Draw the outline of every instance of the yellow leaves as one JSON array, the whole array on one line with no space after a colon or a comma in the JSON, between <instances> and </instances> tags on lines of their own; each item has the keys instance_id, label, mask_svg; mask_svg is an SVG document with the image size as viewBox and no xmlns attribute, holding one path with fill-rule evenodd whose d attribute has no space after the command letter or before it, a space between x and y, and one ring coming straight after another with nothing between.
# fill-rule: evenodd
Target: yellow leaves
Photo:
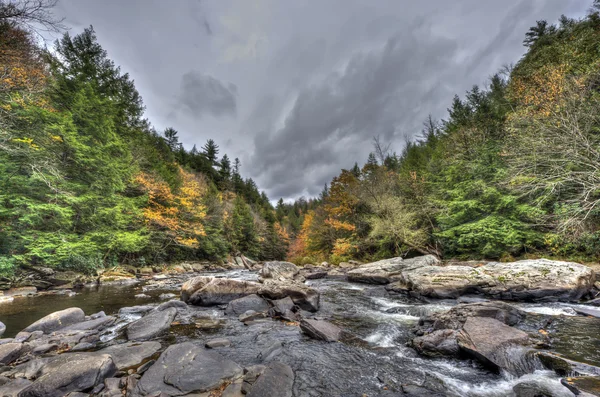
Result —
<instances>
[{"instance_id":1,"label":"yellow leaves","mask_svg":"<svg viewBox=\"0 0 600 397\"><path fill-rule=\"evenodd\" d=\"M188 247L193 248L198 246L198 238L207 235L202 222L206 216L206 208L201 202L207 190L206 183L202 177L186 171L179 167L179 175L182 183L177 191L173 191L167 183L151 175L143 173L136 176L135 181L148 194L148 206L144 211L144 218L148 224L160 230L167 231L173 238L176 243Z\"/></svg>"},{"instance_id":2,"label":"yellow leaves","mask_svg":"<svg viewBox=\"0 0 600 397\"><path fill-rule=\"evenodd\" d=\"M332 252L332 254L340 257L347 256L353 253L357 249L356 245L351 243L350 239L344 238L338 238L335 243Z\"/></svg>"},{"instance_id":3,"label":"yellow leaves","mask_svg":"<svg viewBox=\"0 0 600 397\"><path fill-rule=\"evenodd\" d=\"M13 138L12 141L16 143L22 143L34 150L39 150L39 146L37 144L33 143L33 139L31 138Z\"/></svg>"},{"instance_id":4,"label":"yellow leaves","mask_svg":"<svg viewBox=\"0 0 600 397\"><path fill-rule=\"evenodd\" d=\"M63 138L60 136L56 135L52 135L51 138L53 141L58 142L63 142Z\"/></svg>"}]
</instances>

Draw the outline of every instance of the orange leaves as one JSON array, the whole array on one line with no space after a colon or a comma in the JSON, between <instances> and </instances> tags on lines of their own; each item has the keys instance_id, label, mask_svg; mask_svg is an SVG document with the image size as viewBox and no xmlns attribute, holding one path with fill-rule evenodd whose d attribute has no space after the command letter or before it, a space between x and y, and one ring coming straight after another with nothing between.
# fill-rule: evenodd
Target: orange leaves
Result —
<instances>
[{"instance_id":1,"label":"orange leaves","mask_svg":"<svg viewBox=\"0 0 600 397\"><path fill-rule=\"evenodd\" d=\"M198 246L198 237L204 236L205 232L202 222L206 216L206 208L202 203L202 199L206 193L207 188L206 183L201 176L186 171L179 167L179 173L182 185L175 191L165 182L151 175L144 173L138 174L135 180L148 195L148 206L144 210L144 217L148 225L162 231L166 231L175 243L183 246L192 247Z\"/></svg>"},{"instance_id":2,"label":"orange leaves","mask_svg":"<svg viewBox=\"0 0 600 397\"><path fill-rule=\"evenodd\" d=\"M536 70L532 73L522 76L515 77L511 82L511 95L530 111L542 117L547 117L557 109L560 105L570 84L573 84L581 89L585 87L583 79L569 76L570 65L566 64L558 65L547 65Z\"/></svg>"},{"instance_id":3,"label":"orange leaves","mask_svg":"<svg viewBox=\"0 0 600 397\"><path fill-rule=\"evenodd\" d=\"M350 239L346 238L340 238L335 241L335 243L331 254L341 257L345 257L350 255L357 249L356 245L352 243Z\"/></svg>"},{"instance_id":4,"label":"orange leaves","mask_svg":"<svg viewBox=\"0 0 600 397\"><path fill-rule=\"evenodd\" d=\"M39 51L31 39L30 34L25 31L15 27L4 27L0 32L0 42L2 42L2 51L0 51L0 93L12 93L16 92L27 93L39 93L45 88L47 80L47 71Z\"/></svg>"}]
</instances>

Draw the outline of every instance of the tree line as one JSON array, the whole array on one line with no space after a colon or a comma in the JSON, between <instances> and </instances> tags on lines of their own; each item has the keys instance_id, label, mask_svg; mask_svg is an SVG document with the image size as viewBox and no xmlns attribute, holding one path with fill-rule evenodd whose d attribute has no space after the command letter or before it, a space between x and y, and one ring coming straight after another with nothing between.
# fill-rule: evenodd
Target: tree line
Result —
<instances>
[{"instance_id":1,"label":"tree line","mask_svg":"<svg viewBox=\"0 0 600 397\"><path fill-rule=\"evenodd\" d=\"M586 17L576 20L562 16L556 25L541 20L527 32L524 42L528 52L513 66L504 68L483 87L474 86L464 97L456 96L450 105L446 120L427 119L421 135L407 143L399 155L390 150L390 145L374 138L374 149L364 166L341 171L317 198L288 204L279 201L275 215L291 238L288 259L301 263L325 261L338 262L351 259L373 260L394 256L430 253L447 258L511 260L516 257L549 256L579 260L598 260L600 249L600 60L600 0L595 0Z\"/></svg>"}]
</instances>

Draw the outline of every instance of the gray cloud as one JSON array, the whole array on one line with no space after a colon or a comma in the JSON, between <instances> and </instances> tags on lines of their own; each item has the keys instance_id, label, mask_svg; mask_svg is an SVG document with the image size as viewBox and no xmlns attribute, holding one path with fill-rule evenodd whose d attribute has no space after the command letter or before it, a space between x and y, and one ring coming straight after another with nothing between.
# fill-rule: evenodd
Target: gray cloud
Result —
<instances>
[{"instance_id":1,"label":"gray cloud","mask_svg":"<svg viewBox=\"0 0 600 397\"><path fill-rule=\"evenodd\" d=\"M226 84L210 76L195 71L191 71L182 75L181 84L181 95L179 99L179 104L194 117L200 117L206 114L215 116L232 115L236 114L236 102L237 88L233 83Z\"/></svg>"},{"instance_id":2,"label":"gray cloud","mask_svg":"<svg viewBox=\"0 0 600 397\"><path fill-rule=\"evenodd\" d=\"M381 48L366 52L356 52L340 72L332 73L320 82L304 89L298 95L281 129L257 134L255 141L256 150L251 165L260 176L259 184L269 186L273 196L289 197L303 190L310 195L316 195L327 181L343 167L349 167L356 161L363 163L370 148L372 137L377 135L389 142L402 138L403 134L418 129L430 111L437 110L439 98L448 98L452 93L438 82L450 77L446 71L451 70L455 54L458 48L456 43L443 37L433 35L426 24L417 23L407 26L388 40Z\"/></svg>"}]
</instances>

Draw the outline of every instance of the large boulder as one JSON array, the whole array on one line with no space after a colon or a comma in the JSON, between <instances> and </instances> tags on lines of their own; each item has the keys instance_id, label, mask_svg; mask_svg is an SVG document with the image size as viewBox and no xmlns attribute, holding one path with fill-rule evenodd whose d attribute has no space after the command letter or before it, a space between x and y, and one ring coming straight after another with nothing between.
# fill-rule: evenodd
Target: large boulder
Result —
<instances>
[{"instance_id":1,"label":"large boulder","mask_svg":"<svg viewBox=\"0 0 600 397\"><path fill-rule=\"evenodd\" d=\"M177 309L172 307L161 311L155 310L138 320L128 325L126 329L127 337L130 341L138 341L147 340L159 336L164 333L167 332L177 313Z\"/></svg>"},{"instance_id":2,"label":"large boulder","mask_svg":"<svg viewBox=\"0 0 600 397\"><path fill-rule=\"evenodd\" d=\"M400 275L402 271L420 268L420 267L438 264L439 260L434 255L427 255L404 260L400 257L383 260L359 266L358 268L351 270L347 272L347 280L351 282L355 282L373 284L388 284L394 281Z\"/></svg>"},{"instance_id":3,"label":"large boulder","mask_svg":"<svg viewBox=\"0 0 600 397\"><path fill-rule=\"evenodd\" d=\"M19 397L62 397L71 392L77 392L90 390L108 378L114 375L117 369L110 355L89 353L71 353L61 355L46 363L45 365L40 367L34 382L19 393Z\"/></svg>"},{"instance_id":4,"label":"large boulder","mask_svg":"<svg viewBox=\"0 0 600 397\"><path fill-rule=\"evenodd\" d=\"M304 277L300 275L300 269L294 264L290 262L276 261L269 262L265 262L262 268L259 272L259 280L262 281L268 279L280 281L288 281L292 280L299 281L304 281Z\"/></svg>"},{"instance_id":5,"label":"large boulder","mask_svg":"<svg viewBox=\"0 0 600 397\"><path fill-rule=\"evenodd\" d=\"M391 290L406 292L412 295L435 298L455 298L464 294L475 293L481 294L494 299L536 301L576 301L588 294L593 286L595 275L591 269L583 265L571 262L553 261L545 259L525 260L508 263L492 262L480 267L460 266L427 266L403 270L394 284L390 286Z\"/></svg>"},{"instance_id":6,"label":"large boulder","mask_svg":"<svg viewBox=\"0 0 600 397\"><path fill-rule=\"evenodd\" d=\"M187 281L182 285L181 294L181 300L189 304L201 306L210 306L226 304L235 299L241 298L245 296L258 293L261 287L259 283L223 278L219 278L200 276Z\"/></svg>"},{"instance_id":7,"label":"large boulder","mask_svg":"<svg viewBox=\"0 0 600 397\"><path fill-rule=\"evenodd\" d=\"M342 334L342 330L338 327L328 322L320 320L310 319L305 319L300 322L300 327L303 332L312 338L329 342L333 342L338 341Z\"/></svg>"},{"instance_id":8,"label":"large boulder","mask_svg":"<svg viewBox=\"0 0 600 397\"><path fill-rule=\"evenodd\" d=\"M469 317L458 334L457 339L458 345L462 351L466 352L480 361L497 369L502 369L511 372L515 369L514 364L515 356L511 350L520 352L522 349L515 349L516 346L528 344L529 338L527 333L515 328L508 326L501 322L495 319L487 317ZM521 374L514 374L520 376L524 374L520 373Z\"/></svg>"},{"instance_id":9,"label":"large boulder","mask_svg":"<svg viewBox=\"0 0 600 397\"><path fill-rule=\"evenodd\" d=\"M427 330L441 330L445 329L460 330L469 317L483 317L492 318L510 326L514 326L526 318L526 313L514 306L504 302L495 301L489 302L482 302L462 304L455 306L444 312L438 312L422 318L420 320L421 327Z\"/></svg>"},{"instance_id":10,"label":"large boulder","mask_svg":"<svg viewBox=\"0 0 600 397\"><path fill-rule=\"evenodd\" d=\"M255 294L253 294L245 297L233 300L229 303L225 311L226 314L231 315L236 315L238 316L248 311L248 310L252 310L259 313L268 311L270 307L268 303L261 297Z\"/></svg>"},{"instance_id":11,"label":"large boulder","mask_svg":"<svg viewBox=\"0 0 600 397\"><path fill-rule=\"evenodd\" d=\"M132 342L109 346L97 352L99 354L107 354L111 356L117 368L120 370L131 368L140 364L145 360L151 357L161 349L161 345L159 342L151 341L138 343Z\"/></svg>"},{"instance_id":12,"label":"large boulder","mask_svg":"<svg viewBox=\"0 0 600 397\"><path fill-rule=\"evenodd\" d=\"M85 321L85 314L81 308L69 308L52 313L35 322L23 330L26 332L41 331L45 333L48 333L73 324Z\"/></svg>"},{"instance_id":13,"label":"large boulder","mask_svg":"<svg viewBox=\"0 0 600 397\"><path fill-rule=\"evenodd\" d=\"M138 383L134 395L145 396L160 390L166 396L179 396L194 393L203 393L216 389L225 383L242 376L242 368L232 361L224 358L216 352L204 349L189 342L171 345L159 358L155 364L146 371Z\"/></svg>"},{"instance_id":14,"label":"large boulder","mask_svg":"<svg viewBox=\"0 0 600 397\"><path fill-rule=\"evenodd\" d=\"M282 299L286 297L290 297L294 304L304 310L315 312L319 310L320 306L320 293L315 289L300 283L294 282L284 282L272 280L265 280L258 294L271 300L275 300Z\"/></svg>"},{"instance_id":15,"label":"large boulder","mask_svg":"<svg viewBox=\"0 0 600 397\"><path fill-rule=\"evenodd\" d=\"M459 347L457 341L457 331L450 329L440 329L442 330L437 330L425 335L414 338L411 342L411 346L420 354L430 357L442 357L446 356L451 357L455 357L459 355Z\"/></svg>"},{"instance_id":16,"label":"large boulder","mask_svg":"<svg viewBox=\"0 0 600 397\"><path fill-rule=\"evenodd\" d=\"M288 365L278 362L274 362L267 365L266 367L255 382L250 390L246 395L248 397L293 397L292 389L294 381L294 372Z\"/></svg>"}]
</instances>

